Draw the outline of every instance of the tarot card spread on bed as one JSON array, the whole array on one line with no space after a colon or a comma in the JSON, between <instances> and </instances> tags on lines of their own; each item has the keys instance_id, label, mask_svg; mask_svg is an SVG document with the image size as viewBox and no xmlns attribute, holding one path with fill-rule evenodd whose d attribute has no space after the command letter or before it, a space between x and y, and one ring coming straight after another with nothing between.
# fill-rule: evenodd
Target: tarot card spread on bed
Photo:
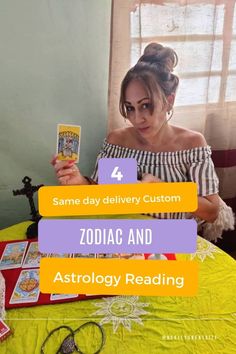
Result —
<instances>
[{"instance_id":1,"label":"tarot card spread on bed","mask_svg":"<svg viewBox=\"0 0 236 354\"><path fill-rule=\"evenodd\" d=\"M31 243L30 243L26 256L23 263L22 268L38 268L40 264L40 261L41 255L38 249L38 242L33 242Z\"/></svg>"},{"instance_id":2,"label":"tarot card spread on bed","mask_svg":"<svg viewBox=\"0 0 236 354\"><path fill-rule=\"evenodd\" d=\"M24 256L28 243L29 242L26 241L22 242L10 243L6 245L0 260L0 270L7 269L17 268L21 267L23 260Z\"/></svg>"},{"instance_id":3,"label":"tarot card spread on bed","mask_svg":"<svg viewBox=\"0 0 236 354\"><path fill-rule=\"evenodd\" d=\"M78 163L79 159L80 140L81 132L81 127L76 125L70 125L58 124L57 127L57 150L58 160L73 160Z\"/></svg>"},{"instance_id":4,"label":"tarot card spread on bed","mask_svg":"<svg viewBox=\"0 0 236 354\"><path fill-rule=\"evenodd\" d=\"M74 298L78 297L78 294L51 294L50 299L51 301L60 300Z\"/></svg>"},{"instance_id":5,"label":"tarot card spread on bed","mask_svg":"<svg viewBox=\"0 0 236 354\"><path fill-rule=\"evenodd\" d=\"M38 301L39 293L39 269L34 269L30 270L25 270L21 271L10 300L9 304L22 303L36 302Z\"/></svg>"},{"instance_id":6,"label":"tarot card spread on bed","mask_svg":"<svg viewBox=\"0 0 236 354\"><path fill-rule=\"evenodd\" d=\"M8 335L12 334L11 333L10 328L4 323L2 319L0 319L0 341L2 341L8 337Z\"/></svg>"}]
</instances>

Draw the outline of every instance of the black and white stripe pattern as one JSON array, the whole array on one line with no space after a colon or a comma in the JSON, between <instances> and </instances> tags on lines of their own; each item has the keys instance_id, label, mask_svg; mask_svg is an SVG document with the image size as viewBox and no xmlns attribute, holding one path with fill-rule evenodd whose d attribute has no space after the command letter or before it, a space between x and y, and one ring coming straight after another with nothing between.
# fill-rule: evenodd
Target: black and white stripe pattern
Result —
<instances>
[{"instance_id":1,"label":"black and white stripe pattern","mask_svg":"<svg viewBox=\"0 0 236 354\"><path fill-rule=\"evenodd\" d=\"M103 147L98 156L94 171L91 178L96 181L98 180L98 160L101 158L135 158L137 161L139 174L149 173L166 182L183 182L190 181L198 183L198 196L205 196L218 193L219 184L217 175L216 175L213 162L211 158L211 150L210 146L198 147L186 150L171 152L160 152L154 153L149 151L145 151L123 147L108 143L105 138L103 145ZM187 217L187 213L160 213L151 215L158 218L163 218L182 219Z\"/></svg>"}]
</instances>

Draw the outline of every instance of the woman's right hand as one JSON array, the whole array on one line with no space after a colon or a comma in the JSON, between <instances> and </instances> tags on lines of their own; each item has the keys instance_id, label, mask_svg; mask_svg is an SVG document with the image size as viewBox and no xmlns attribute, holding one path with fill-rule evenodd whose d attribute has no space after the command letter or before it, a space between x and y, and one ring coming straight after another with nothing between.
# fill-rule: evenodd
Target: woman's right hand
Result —
<instances>
[{"instance_id":1,"label":"woman's right hand","mask_svg":"<svg viewBox=\"0 0 236 354\"><path fill-rule=\"evenodd\" d=\"M83 185L88 184L87 180L82 176L78 168L75 164L75 161L71 160L66 161L58 160L56 155L52 158L51 163L53 166L58 180L61 185Z\"/></svg>"}]
</instances>

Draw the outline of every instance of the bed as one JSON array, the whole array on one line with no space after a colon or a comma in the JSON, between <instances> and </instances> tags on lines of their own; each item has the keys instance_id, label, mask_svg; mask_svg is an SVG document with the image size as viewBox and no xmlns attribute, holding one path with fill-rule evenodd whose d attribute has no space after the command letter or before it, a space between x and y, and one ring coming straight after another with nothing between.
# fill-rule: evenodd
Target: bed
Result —
<instances>
[{"instance_id":1,"label":"bed","mask_svg":"<svg viewBox=\"0 0 236 354\"><path fill-rule=\"evenodd\" d=\"M101 353L107 354L166 353L175 354L214 353L235 353L236 343L236 261L214 245L198 236L197 252L190 255L177 254L177 260L196 260L199 264L199 291L196 297L165 297L117 296L91 300L7 310L5 321L14 333L0 344L0 354L39 354L41 346L50 331L59 326L66 325L74 329L88 321L95 321L103 325L106 337L106 341ZM99 346L100 336L98 332L88 328L79 334L78 340L84 353L94 353ZM30 222L24 222L0 231L0 241L23 239L26 229ZM61 329L48 344L46 353L55 354L59 344L66 335Z\"/></svg>"}]
</instances>

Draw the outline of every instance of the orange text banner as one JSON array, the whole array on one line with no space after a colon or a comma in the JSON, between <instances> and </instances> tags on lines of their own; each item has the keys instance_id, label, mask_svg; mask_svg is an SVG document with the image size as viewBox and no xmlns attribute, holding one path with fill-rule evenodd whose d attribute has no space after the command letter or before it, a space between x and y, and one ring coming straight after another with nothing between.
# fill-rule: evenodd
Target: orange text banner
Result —
<instances>
[{"instance_id":1,"label":"orange text banner","mask_svg":"<svg viewBox=\"0 0 236 354\"><path fill-rule=\"evenodd\" d=\"M95 259L43 258L40 262L40 290L42 293L75 294L93 294L116 295L134 295L157 296L192 296L196 295L198 287L198 262L190 261L135 260L117 259Z\"/></svg>"},{"instance_id":2,"label":"orange text banner","mask_svg":"<svg viewBox=\"0 0 236 354\"><path fill-rule=\"evenodd\" d=\"M190 182L180 182L176 183L144 183L128 184L108 185L74 186L59 186L41 187L39 190L39 213L43 216L63 216L86 215L119 214L149 213L170 212L194 212L197 208L197 187L196 183Z\"/></svg>"}]
</instances>

